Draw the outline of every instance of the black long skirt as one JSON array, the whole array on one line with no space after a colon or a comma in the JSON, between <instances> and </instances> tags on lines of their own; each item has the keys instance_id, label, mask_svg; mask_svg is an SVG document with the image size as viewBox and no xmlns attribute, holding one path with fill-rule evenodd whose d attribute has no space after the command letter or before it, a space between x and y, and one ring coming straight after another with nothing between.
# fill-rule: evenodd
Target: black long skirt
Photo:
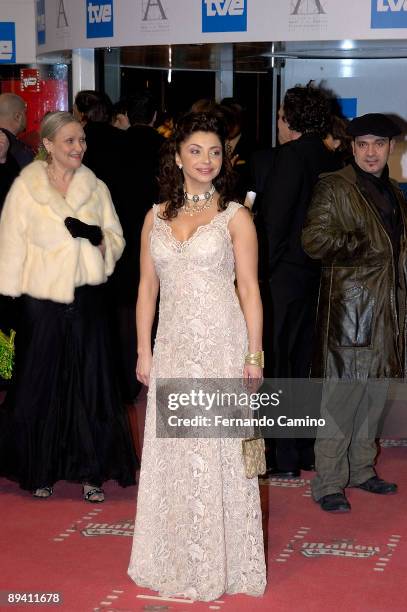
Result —
<instances>
[{"instance_id":1,"label":"black long skirt","mask_svg":"<svg viewBox=\"0 0 407 612\"><path fill-rule=\"evenodd\" d=\"M94 286L84 286L76 289L74 302L67 305L25 296L20 299L20 319L16 337L16 368L15 381L0 411L0 475L17 481L23 489L31 490L52 485L59 480L90 483L98 486L112 478L122 486L135 484L135 473L138 463L134 451L127 416L120 399L107 323L105 285Z\"/></svg>"}]
</instances>

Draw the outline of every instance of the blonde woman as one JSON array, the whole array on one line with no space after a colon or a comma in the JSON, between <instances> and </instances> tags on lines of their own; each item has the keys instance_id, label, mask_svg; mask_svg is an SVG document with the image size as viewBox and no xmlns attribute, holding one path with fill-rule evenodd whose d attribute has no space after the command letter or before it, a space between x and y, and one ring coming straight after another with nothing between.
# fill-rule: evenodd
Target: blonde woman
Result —
<instances>
[{"instance_id":1,"label":"blonde woman","mask_svg":"<svg viewBox=\"0 0 407 612\"><path fill-rule=\"evenodd\" d=\"M36 498L45 499L52 495L54 485L59 479L82 483L84 500L95 503L104 501L103 482L114 478L122 487L134 483L135 460L127 422L120 403L114 377L106 321L104 285L124 247L122 231L107 188L81 161L86 148L84 129L68 112L57 112L46 115L41 126L41 141L47 153L47 161L36 160L23 169L7 196L0 222L0 293L18 299L21 315L17 333L15 389L8 394L2 416L0 450L0 473L17 481L23 489L30 490Z\"/></svg>"}]
</instances>

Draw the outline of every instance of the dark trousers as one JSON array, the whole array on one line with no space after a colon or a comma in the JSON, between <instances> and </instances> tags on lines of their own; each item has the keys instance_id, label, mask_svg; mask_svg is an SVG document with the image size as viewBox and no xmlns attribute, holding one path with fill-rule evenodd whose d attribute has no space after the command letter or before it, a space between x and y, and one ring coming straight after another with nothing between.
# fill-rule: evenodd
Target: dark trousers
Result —
<instances>
[{"instance_id":1,"label":"dark trousers","mask_svg":"<svg viewBox=\"0 0 407 612\"><path fill-rule=\"evenodd\" d=\"M316 468L317 474L312 483L312 494L315 501L326 495L342 492L345 487L357 486L375 475L374 463L377 453L377 449L375 440L387 397L389 381L384 380L354 381L325 381L322 400L321 417L325 419L326 426L319 428L315 445Z\"/></svg>"},{"instance_id":2,"label":"dark trousers","mask_svg":"<svg viewBox=\"0 0 407 612\"><path fill-rule=\"evenodd\" d=\"M267 374L273 378L308 378L311 364L319 285L319 275L308 271L302 267L289 264L281 263L273 272L270 279L270 291L272 322L271 345L272 349L271 360L271 368ZM314 464L313 439L304 438L298 439L279 439L266 441L267 453L270 465L282 471L295 471L303 464Z\"/></svg>"},{"instance_id":3,"label":"dark trousers","mask_svg":"<svg viewBox=\"0 0 407 612\"><path fill-rule=\"evenodd\" d=\"M141 388L141 383L138 382L135 371L137 358L137 342L135 312L135 305L129 304L118 304L116 311L116 321L117 336L116 341L118 365L118 373L122 396L125 402L131 402L135 400Z\"/></svg>"}]
</instances>

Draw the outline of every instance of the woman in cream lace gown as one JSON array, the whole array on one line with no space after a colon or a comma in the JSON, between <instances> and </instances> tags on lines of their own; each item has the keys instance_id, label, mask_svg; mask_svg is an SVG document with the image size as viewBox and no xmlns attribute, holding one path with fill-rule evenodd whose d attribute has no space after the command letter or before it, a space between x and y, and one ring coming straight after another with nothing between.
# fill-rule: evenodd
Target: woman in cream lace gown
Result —
<instances>
[{"instance_id":1,"label":"woman in cream lace gown","mask_svg":"<svg viewBox=\"0 0 407 612\"><path fill-rule=\"evenodd\" d=\"M241 441L237 439L168 439L156 437L155 381L159 378L260 378L263 374L260 365L245 364L245 360L259 361L262 332L262 311L257 282L257 245L254 227L247 210L229 199L231 168L225 155L222 125L214 115L203 113L190 113L180 121L163 159L160 178L164 204L157 205L147 214L142 234L141 273L137 311L138 356L137 378L149 387L144 442L132 554L128 573L138 585L156 590L163 596L180 596L207 601L216 599L226 592L261 596L265 590L266 579L261 511L257 478L247 480L244 470ZM150 341L158 291L160 295L159 322L153 357ZM239 291L240 303L234 287L235 274Z\"/></svg>"}]
</instances>

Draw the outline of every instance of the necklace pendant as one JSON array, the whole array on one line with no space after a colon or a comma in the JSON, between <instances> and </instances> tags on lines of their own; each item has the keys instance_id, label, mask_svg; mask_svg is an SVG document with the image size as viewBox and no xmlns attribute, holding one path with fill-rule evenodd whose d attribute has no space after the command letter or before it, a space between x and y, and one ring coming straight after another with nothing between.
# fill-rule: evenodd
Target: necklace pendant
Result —
<instances>
[{"instance_id":1,"label":"necklace pendant","mask_svg":"<svg viewBox=\"0 0 407 612\"><path fill-rule=\"evenodd\" d=\"M200 201L208 201L213 195L215 191L215 187L212 183L210 190L201 194L191 194L186 191L184 191L184 199L195 203L196 204Z\"/></svg>"},{"instance_id":2,"label":"necklace pendant","mask_svg":"<svg viewBox=\"0 0 407 612\"><path fill-rule=\"evenodd\" d=\"M212 204L213 200L213 196L215 189L213 185L211 191L198 195L192 195L185 192L184 195L184 203L181 209L183 213L191 217L208 209Z\"/></svg>"}]
</instances>

